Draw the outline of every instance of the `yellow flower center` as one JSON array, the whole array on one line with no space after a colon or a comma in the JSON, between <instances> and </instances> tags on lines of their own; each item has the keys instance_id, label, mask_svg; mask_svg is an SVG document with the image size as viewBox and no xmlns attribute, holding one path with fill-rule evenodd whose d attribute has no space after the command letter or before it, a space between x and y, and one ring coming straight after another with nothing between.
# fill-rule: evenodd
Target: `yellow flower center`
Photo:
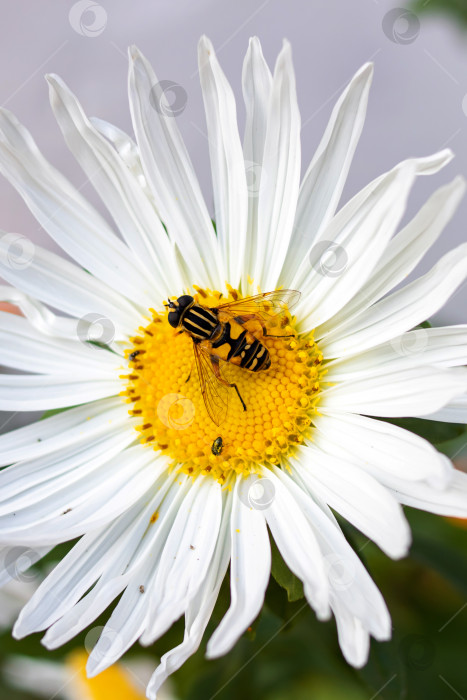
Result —
<instances>
[{"instance_id":1,"label":"yellow flower center","mask_svg":"<svg viewBox=\"0 0 467 700\"><path fill-rule=\"evenodd\" d=\"M97 676L89 679L86 674L86 664L88 656L84 650L76 649L67 656L66 664L70 671L72 678L71 685L72 689L81 700L106 700L110 698L114 700L145 700L144 692L137 689L127 673L120 665L116 664L103 671Z\"/></svg>"},{"instance_id":2,"label":"yellow flower center","mask_svg":"<svg viewBox=\"0 0 467 700\"><path fill-rule=\"evenodd\" d=\"M131 339L133 346L126 351L130 374L125 376L127 387L122 393L131 405L130 415L139 417L141 421L137 428L142 443L168 455L174 468L191 475L210 474L223 484L231 473L257 473L262 465L278 464L308 437L319 393L322 357L311 334L302 337L296 333L293 320L285 309L279 323L276 315L263 322L267 335L255 320L245 325L268 351L272 363L267 370L249 371L227 361L220 364L223 379L236 385L246 410L233 387L228 389L228 409L219 426L212 421L207 412L194 359L193 338L185 331L171 328L166 315L153 312L153 319ZM232 289L228 299L208 290L198 290L194 301L210 309L242 297ZM212 373L212 381L218 381Z\"/></svg>"}]
</instances>

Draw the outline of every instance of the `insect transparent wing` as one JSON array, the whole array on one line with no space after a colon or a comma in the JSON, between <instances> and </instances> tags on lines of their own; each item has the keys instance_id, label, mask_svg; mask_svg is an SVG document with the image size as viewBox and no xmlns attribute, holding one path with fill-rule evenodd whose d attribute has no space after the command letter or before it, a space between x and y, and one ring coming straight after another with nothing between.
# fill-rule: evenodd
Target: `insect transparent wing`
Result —
<instances>
[{"instance_id":1,"label":"insect transparent wing","mask_svg":"<svg viewBox=\"0 0 467 700\"><path fill-rule=\"evenodd\" d=\"M286 289L265 293L220 305L217 309L233 314L234 316L249 315L255 315L263 318L270 319L271 317L284 315L286 311L291 309L298 301L300 297L300 291Z\"/></svg>"},{"instance_id":2,"label":"insect transparent wing","mask_svg":"<svg viewBox=\"0 0 467 700\"><path fill-rule=\"evenodd\" d=\"M219 426L226 418L228 407L228 402L229 388L221 383L214 372L210 355L200 349L196 343L193 343L194 353L202 395L207 412L212 421Z\"/></svg>"}]
</instances>

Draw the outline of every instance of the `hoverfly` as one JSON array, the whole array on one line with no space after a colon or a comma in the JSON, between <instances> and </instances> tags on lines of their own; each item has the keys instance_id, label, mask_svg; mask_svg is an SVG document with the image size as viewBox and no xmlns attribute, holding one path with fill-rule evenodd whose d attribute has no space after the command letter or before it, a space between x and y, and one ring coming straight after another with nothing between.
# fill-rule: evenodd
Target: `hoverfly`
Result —
<instances>
[{"instance_id":1,"label":"hoverfly","mask_svg":"<svg viewBox=\"0 0 467 700\"><path fill-rule=\"evenodd\" d=\"M171 326L185 332L192 338L195 358L203 399L209 416L216 425L220 425L224 419L228 408L228 389L234 387L245 411L246 407L236 384L227 381L222 375L220 362L228 362L251 372L265 371L271 366L271 360L267 347L244 325L254 321L261 326L263 337L288 337L283 335L273 336L267 333L266 322L274 319L285 320L286 305L290 309L300 298L300 292L292 290L280 290L229 302L215 307L202 306L189 295L180 296L176 301L168 301L168 321Z\"/></svg>"}]
</instances>

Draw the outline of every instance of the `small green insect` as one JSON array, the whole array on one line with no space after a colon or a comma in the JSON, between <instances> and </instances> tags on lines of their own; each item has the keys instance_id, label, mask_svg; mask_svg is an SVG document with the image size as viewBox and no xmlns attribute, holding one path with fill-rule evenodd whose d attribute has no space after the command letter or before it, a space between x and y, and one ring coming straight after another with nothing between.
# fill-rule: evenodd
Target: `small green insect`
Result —
<instances>
[{"instance_id":1,"label":"small green insect","mask_svg":"<svg viewBox=\"0 0 467 700\"><path fill-rule=\"evenodd\" d=\"M222 451L224 446L223 444L223 440L221 436L218 436L214 441L211 447L211 451L213 455L218 456L220 455Z\"/></svg>"},{"instance_id":2,"label":"small green insect","mask_svg":"<svg viewBox=\"0 0 467 700\"><path fill-rule=\"evenodd\" d=\"M137 356L141 353L140 352L139 350L135 350L129 355L128 360L130 362L134 361L136 357Z\"/></svg>"}]
</instances>

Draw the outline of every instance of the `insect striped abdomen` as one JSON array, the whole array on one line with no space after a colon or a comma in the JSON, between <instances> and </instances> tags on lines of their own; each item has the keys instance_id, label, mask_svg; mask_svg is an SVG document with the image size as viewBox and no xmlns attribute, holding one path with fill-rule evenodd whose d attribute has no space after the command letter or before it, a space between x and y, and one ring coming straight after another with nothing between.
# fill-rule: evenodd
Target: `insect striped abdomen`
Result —
<instances>
[{"instance_id":1,"label":"insect striped abdomen","mask_svg":"<svg viewBox=\"0 0 467 700\"><path fill-rule=\"evenodd\" d=\"M270 365L270 357L267 348L248 331L234 321L225 323L222 335L215 341L211 344L217 356L224 360L237 365L244 369L255 372L262 370L268 369Z\"/></svg>"}]
</instances>

